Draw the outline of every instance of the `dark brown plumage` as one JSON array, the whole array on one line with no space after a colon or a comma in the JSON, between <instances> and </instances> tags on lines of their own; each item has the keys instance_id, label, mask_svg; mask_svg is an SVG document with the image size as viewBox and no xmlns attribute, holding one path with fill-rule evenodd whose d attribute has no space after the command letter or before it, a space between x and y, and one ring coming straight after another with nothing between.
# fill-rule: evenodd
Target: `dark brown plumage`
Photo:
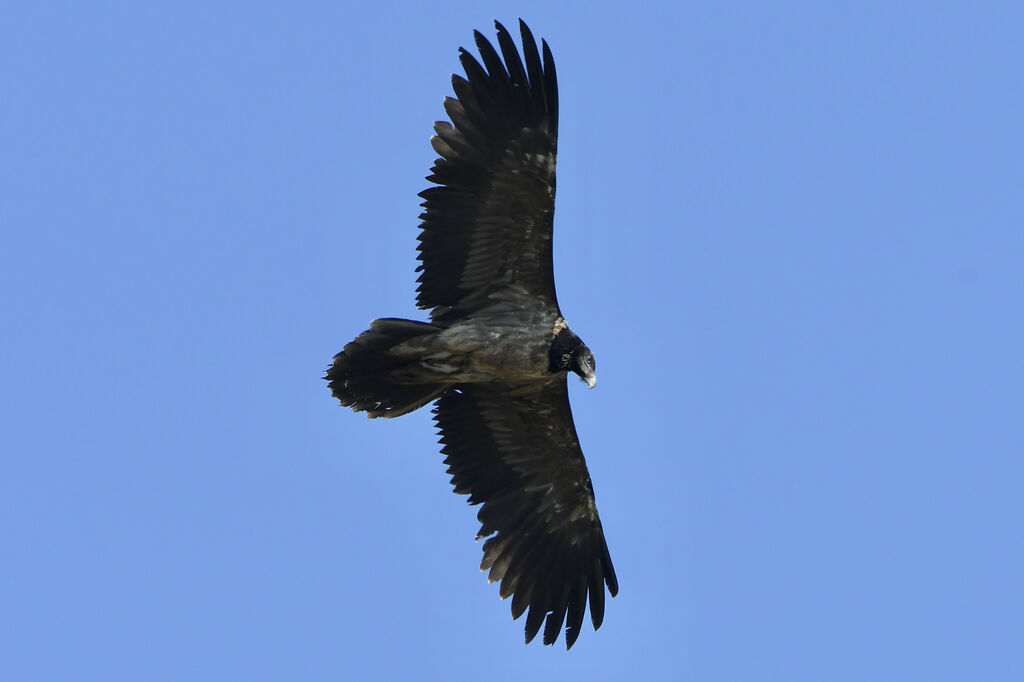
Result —
<instances>
[{"instance_id":1,"label":"dark brown plumage","mask_svg":"<svg viewBox=\"0 0 1024 682\"><path fill-rule=\"evenodd\" d=\"M466 76L452 76L455 97L444 100L451 123L435 122L434 150L440 155L427 178L437 186L425 189L419 250L418 306L430 310L430 322L380 318L336 356L326 376L333 394L345 405L374 417L395 417L436 401L434 413L455 492L469 495L469 503L478 505L484 556L481 567L499 585L502 598L511 596L514 619L525 613L527 643L543 628L543 643L553 644L564 624L566 645L570 648L580 633L588 601L595 630L604 620L605 587L613 597L619 589L595 504L592 485L573 422L565 379L570 370L594 387L594 355L568 327L558 307L553 278L552 245L558 117L557 83L552 55L546 43L539 49L527 26L520 21L523 60L506 28L496 22L499 53L478 31L474 34L483 65L464 49L459 52Z\"/></svg>"}]
</instances>

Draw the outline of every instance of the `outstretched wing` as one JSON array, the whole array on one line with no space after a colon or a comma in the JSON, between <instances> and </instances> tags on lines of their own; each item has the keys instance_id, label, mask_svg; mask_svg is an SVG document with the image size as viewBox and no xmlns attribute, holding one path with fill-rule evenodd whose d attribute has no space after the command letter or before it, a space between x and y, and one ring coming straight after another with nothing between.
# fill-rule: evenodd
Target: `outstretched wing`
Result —
<instances>
[{"instance_id":1,"label":"outstretched wing","mask_svg":"<svg viewBox=\"0 0 1024 682\"><path fill-rule=\"evenodd\" d=\"M432 145L439 156L427 179L438 185L419 194L425 200L418 249L421 262L417 302L420 308L431 308L435 318L452 311L467 313L488 302L488 295L513 284L557 308L552 267L552 237L558 108L555 66L548 45L542 41L543 63L530 29L520 20L525 65L507 29L495 21L501 56L480 32L473 33L484 65L463 48L459 56L467 77L451 76L456 98L445 98L445 108L452 122L436 122Z\"/></svg>"},{"instance_id":2,"label":"outstretched wing","mask_svg":"<svg viewBox=\"0 0 1024 682\"><path fill-rule=\"evenodd\" d=\"M555 642L564 620L566 644L569 649L580 633L588 596L592 623L596 630L603 621L605 584L613 597L619 589L597 511L590 478L573 423L565 379L540 384L512 385L498 383L461 385L441 397L434 411L455 493L470 494L469 503L482 505L477 516L482 525L477 539L490 536L483 546L482 570L489 570L489 581L500 581L500 597L512 596L512 616L516 619L529 607L525 628L527 642L533 640L546 616L543 639L546 645Z\"/></svg>"}]
</instances>

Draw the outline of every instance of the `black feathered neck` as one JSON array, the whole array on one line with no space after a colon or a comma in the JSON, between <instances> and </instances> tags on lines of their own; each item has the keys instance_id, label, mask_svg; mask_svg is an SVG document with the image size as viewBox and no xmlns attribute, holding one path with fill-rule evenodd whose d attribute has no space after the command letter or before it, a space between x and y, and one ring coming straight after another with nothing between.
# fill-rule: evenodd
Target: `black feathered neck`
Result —
<instances>
[{"instance_id":1,"label":"black feathered neck","mask_svg":"<svg viewBox=\"0 0 1024 682\"><path fill-rule=\"evenodd\" d=\"M549 350L549 371L554 373L572 370L574 357L584 345L581 339L567 327L562 327L555 335Z\"/></svg>"}]
</instances>

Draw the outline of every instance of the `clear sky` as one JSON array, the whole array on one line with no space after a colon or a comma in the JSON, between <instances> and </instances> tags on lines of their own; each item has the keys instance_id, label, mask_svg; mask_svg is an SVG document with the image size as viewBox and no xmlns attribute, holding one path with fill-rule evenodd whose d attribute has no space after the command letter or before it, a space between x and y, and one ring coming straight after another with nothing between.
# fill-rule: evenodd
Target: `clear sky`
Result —
<instances>
[{"instance_id":1,"label":"clear sky","mask_svg":"<svg viewBox=\"0 0 1024 682\"><path fill-rule=\"evenodd\" d=\"M0 11L0 265L3 396L0 417L0 680L250 680L473 679L800 680L1022 680L1024 675L1024 8L1021 2L583 3L438 3L6 3ZM561 102L555 269L562 311L599 359L596 390L572 382L571 399L621 588L599 632L585 630L573 650L522 644L522 627L478 570L475 511L450 492L429 411L374 422L336 405L321 377L333 354L377 316L423 317L414 307L418 193L434 156L427 140L471 32L522 17L551 44L558 68Z\"/></svg>"}]
</instances>

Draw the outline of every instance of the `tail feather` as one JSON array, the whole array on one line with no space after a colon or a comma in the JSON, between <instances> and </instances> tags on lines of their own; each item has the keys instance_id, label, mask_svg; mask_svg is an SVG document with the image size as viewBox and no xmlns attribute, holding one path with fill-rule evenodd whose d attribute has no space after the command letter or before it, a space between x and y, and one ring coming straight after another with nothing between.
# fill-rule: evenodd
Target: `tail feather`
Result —
<instances>
[{"instance_id":1,"label":"tail feather","mask_svg":"<svg viewBox=\"0 0 1024 682\"><path fill-rule=\"evenodd\" d=\"M450 386L450 382L431 381L437 377L423 367L415 354L410 354L408 345L399 352L398 346L414 339L439 333L441 328L428 323L392 318L374 320L369 329L361 334L336 355L325 377L333 394L344 406L367 412L369 417L397 417L417 409L433 401Z\"/></svg>"}]
</instances>

